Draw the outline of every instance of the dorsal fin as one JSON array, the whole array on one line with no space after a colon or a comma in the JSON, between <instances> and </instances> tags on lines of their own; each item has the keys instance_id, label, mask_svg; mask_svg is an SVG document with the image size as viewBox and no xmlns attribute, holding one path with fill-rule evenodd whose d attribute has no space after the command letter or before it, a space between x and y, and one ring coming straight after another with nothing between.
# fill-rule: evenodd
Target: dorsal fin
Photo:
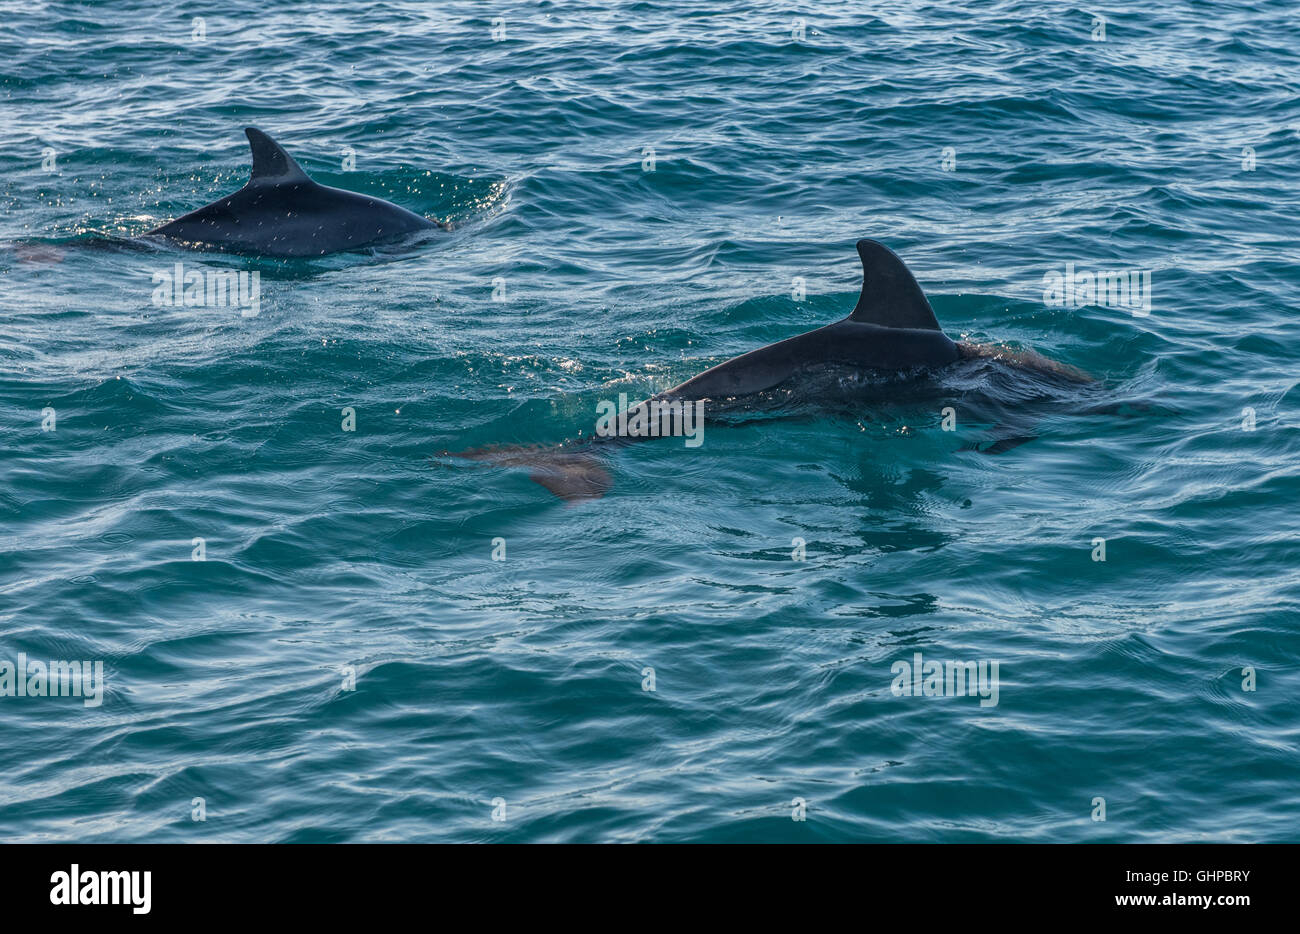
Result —
<instances>
[{"instance_id":1,"label":"dorsal fin","mask_svg":"<svg viewBox=\"0 0 1300 934\"><path fill-rule=\"evenodd\" d=\"M859 299L848 320L873 324L885 327L941 330L933 311L920 286L900 258L885 246L873 240L865 239L856 242L863 269L863 283Z\"/></svg>"},{"instance_id":2,"label":"dorsal fin","mask_svg":"<svg viewBox=\"0 0 1300 934\"><path fill-rule=\"evenodd\" d=\"M250 142L252 157L252 169L250 183L259 182L268 182L272 184L294 183L310 181L309 177L289 154L267 134L253 127L246 127L245 132Z\"/></svg>"}]
</instances>

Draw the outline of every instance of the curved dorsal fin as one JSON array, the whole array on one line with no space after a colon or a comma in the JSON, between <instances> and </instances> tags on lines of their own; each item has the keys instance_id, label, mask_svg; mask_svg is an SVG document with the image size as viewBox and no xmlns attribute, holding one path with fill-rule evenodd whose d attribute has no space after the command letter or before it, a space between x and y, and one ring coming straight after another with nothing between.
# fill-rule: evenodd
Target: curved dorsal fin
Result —
<instances>
[{"instance_id":1,"label":"curved dorsal fin","mask_svg":"<svg viewBox=\"0 0 1300 934\"><path fill-rule=\"evenodd\" d=\"M277 184L311 181L309 177L286 151L267 134L253 127L246 127L245 132L250 142L252 157L252 169L250 182L266 182Z\"/></svg>"},{"instance_id":2,"label":"curved dorsal fin","mask_svg":"<svg viewBox=\"0 0 1300 934\"><path fill-rule=\"evenodd\" d=\"M941 330L933 311L920 286L900 258L882 244L867 238L856 242L863 268L863 282L860 297L848 320L896 328Z\"/></svg>"}]
</instances>

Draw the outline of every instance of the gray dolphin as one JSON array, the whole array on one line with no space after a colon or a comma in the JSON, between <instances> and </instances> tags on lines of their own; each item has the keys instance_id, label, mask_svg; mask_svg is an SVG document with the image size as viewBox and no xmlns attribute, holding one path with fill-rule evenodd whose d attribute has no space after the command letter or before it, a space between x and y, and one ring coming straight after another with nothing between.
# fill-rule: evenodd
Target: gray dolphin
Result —
<instances>
[{"instance_id":1,"label":"gray dolphin","mask_svg":"<svg viewBox=\"0 0 1300 934\"><path fill-rule=\"evenodd\" d=\"M639 410L662 413L653 404L706 402L711 415L761 407L768 390L817 382L818 375L827 371L881 377L943 370L966 361L987 361L1057 383L1082 384L1094 381L1088 374L1030 351L1012 351L994 346L954 341L943 332L922 289L901 259L883 244L866 238L856 243L863 270L863 284L857 304L845 319L737 356L628 409L628 422L633 421ZM608 490L613 482L600 454L611 446L629 443L645 436L598 436L550 448L512 447L474 450L452 455L507 466L528 467L533 479L567 501L596 498ZM983 453L998 454L1034 438L1025 432L1025 417L1013 414L994 429L994 437L986 443L967 446ZM663 416L650 413L649 422Z\"/></svg>"},{"instance_id":2,"label":"gray dolphin","mask_svg":"<svg viewBox=\"0 0 1300 934\"><path fill-rule=\"evenodd\" d=\"M251 145L252 167L250 180L242 189L148 232L145 236L162 237L193 248L257 254L275 257L309 257L355 249L405 236L416 231L445 226L378 198L318 184L269 135L253 127L244 129Z\"/></svg>"}]
</instances>

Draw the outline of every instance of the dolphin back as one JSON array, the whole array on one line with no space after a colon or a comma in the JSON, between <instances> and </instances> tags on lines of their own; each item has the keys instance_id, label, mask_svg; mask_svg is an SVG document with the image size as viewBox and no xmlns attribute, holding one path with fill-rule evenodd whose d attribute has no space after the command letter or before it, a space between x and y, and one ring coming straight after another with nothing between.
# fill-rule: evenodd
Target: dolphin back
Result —
<instances>
[{"instance_id":1,"label":"dolphin back","mask_svg":"<svg viewBox=\"0 0 1300 934\"><path fill-rule=\"evenodd\" d=\"M425 229L443 226L379 198L317 184L275 140L254 126L244 129L250 143L252 167L249 181L242 189L150 231L147 235L165 237L193 247L284 257L306 257L356 249Z\"/></svg>"}]
</instances>

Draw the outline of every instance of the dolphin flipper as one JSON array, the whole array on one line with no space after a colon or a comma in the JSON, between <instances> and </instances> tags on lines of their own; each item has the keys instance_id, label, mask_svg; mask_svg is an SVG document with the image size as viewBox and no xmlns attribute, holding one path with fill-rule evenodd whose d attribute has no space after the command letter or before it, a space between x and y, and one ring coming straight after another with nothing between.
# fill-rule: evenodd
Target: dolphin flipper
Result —
<instances>
[{"instance_id":1,"label":"dolphin flipper","mask_svg":"<svg viewBox=\"0 0 1300 934\"><path fill-rule=\"evenodd\" d=\"M1025 413L1004 410L994 416L993 425L983 437L964 443L958 450L963 451L971 451L988 455L998 455L1037 439L1036 428L1038 419Z\"/></svg>"},{"instance_id":2,"label":"dolphin flipper","mask_svg":"<svg viewBox=\"0 0 1300 934\"><path fill-rule=\"evenodd\" d=\"M1023 435L1021 436L1006 436L965 443L958 449L962 451L973 451L988 455L996 455L1004 453L1026 443L1037 440L1037 435ZM997 432L995 428L994 432L995 436Z\"/></svg>"}]
</instances>

